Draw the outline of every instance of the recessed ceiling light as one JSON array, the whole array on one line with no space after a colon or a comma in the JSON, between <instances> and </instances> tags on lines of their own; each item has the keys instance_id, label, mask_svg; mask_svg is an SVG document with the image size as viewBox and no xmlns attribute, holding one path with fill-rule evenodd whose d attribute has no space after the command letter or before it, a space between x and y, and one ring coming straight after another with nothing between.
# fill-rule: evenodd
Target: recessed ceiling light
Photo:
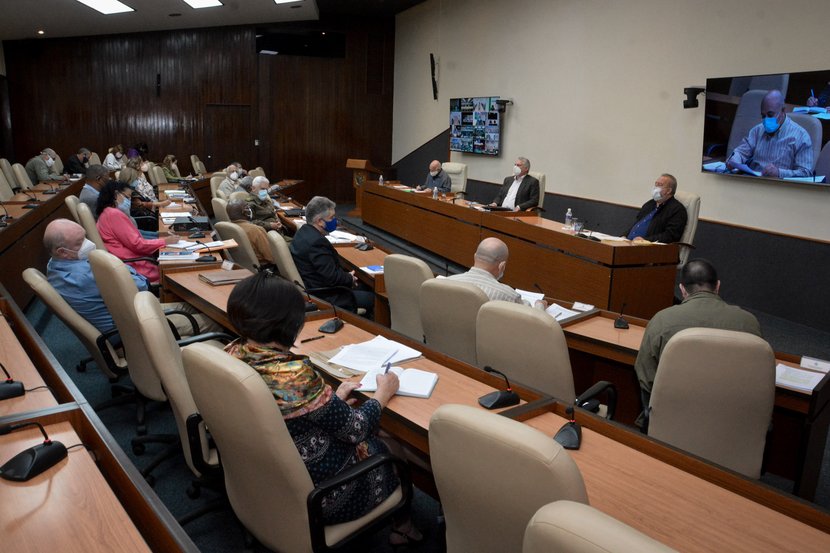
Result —
<instances>
[{"instance_id":1,"label":"recessed ceiling light","mask_svg":"<svg viewBox=\"0 0 830 553\"><path fill-rule=\"evenodd\" d=\"M76 0L79 2L103 14L107 15L119 13L132 12L134 9L117 0Z\"/></svg>"},{"instance_id":2,"label":"recessed ceiling light","mask_svg":"<svg viewBox=\"0 0 830 553\"><path fill-rule=\"evenodd\" d=\"M275 4L283 4L303 1L301 0L274 0Z\"/></svg>"},{"instance_id":3,"label":"recessed ceiling light","mask_svg":"<svg viewBox=\"0 0 830 553\"><path fill-rule=\"evenodd\" d=\"M222 6L223 4L218 0L184 0L188 5L195 9L199 9L204 8Z\"/></svg>"}]
</instances>

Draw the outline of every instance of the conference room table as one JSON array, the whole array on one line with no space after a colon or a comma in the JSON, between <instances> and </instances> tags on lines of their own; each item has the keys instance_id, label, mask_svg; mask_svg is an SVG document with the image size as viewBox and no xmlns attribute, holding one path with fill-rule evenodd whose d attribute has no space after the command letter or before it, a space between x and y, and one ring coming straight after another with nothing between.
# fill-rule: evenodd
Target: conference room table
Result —
<instances>
[{"instance_id":1,"label":"conference room table","mask_svg":"<svg viewBox=\"0 0 830 553\"><path fill-rule=\"evenodd\" d=\"M575 235L561 223L542 218L537 213L489 211L463 200L442 201L401 186L380 186L374 182L367 182L363 190L362 218L365 223L376 227L463 266L471 267L476 246L485 237L498 237L509 246L510 256L503 282L517 288L532 290L540 289L549 297L573 298L612 311L622 311L640 317L651 317L659 310L672 305L679 245L604 240L595 241Z\"/></svg>"}]
</instances>

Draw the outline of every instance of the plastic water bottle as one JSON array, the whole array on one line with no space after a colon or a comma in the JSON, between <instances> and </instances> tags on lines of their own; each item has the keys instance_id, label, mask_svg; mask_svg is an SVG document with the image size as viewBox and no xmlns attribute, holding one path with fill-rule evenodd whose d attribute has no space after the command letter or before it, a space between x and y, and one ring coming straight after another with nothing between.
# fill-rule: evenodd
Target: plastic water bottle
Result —
<instances>
[{"instance_id":1,"label":"plastic water bottle","mask_svg":"<svg viewBox=\"0 0 830 553\"><path fill-rule=\"evenodd\" d=\"M379 186L384 186L384 179L382 175L380 175L379 178L378 183L379 181Z\"/></svg>"},{"instance_id":2,"label":"plastic water bottle","mask_svg":"<svg viewBox=\"0 0 830 553\"><path fill-rule=\"evenodd\" d=\"M568 229L572 227L572 222L573 218L572 209L568 207L565 217L565 225Z\"/></svg>"},{"instance_id":3,"label":"plastic water bottle","mask_svg":"<svg viewBox=\"0 0 830 553\"><path fill-rule=\"evenodd\" d=\"M435 200L439 199L438 198L438 188L436 187L433 188L432 198Z\"/></svg>"}]
</instances>

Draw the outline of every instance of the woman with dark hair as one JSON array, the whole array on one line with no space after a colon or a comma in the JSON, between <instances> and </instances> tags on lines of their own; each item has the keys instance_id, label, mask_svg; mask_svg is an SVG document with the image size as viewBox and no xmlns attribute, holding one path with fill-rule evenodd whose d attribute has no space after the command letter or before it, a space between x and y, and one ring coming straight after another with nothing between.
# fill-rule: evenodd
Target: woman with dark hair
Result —
<instances>
[{"instance_id":1,"label":"woman with dark hair","mask_svg":"<svg viewBox=\"0 0 830 553\"><path fill-rule=\"evenodd\" d=\"M127 183L119 181L110 181L102 187L98 199L96 210L97 222L96 226L108 251L122 260L151 255L166 245L166 241L162 239L144 239L130 218L129 213L131 204L132 190ZM160 277L158 266L148 261L137 261L128 263L139 273L145 276L152 282L157 282Z\"/></svg>"},{"instance_id":2,"label":"woman with dark hair","mask_svg":"<svg viewBox=\"0 0 830 553\"><path fill-rule=\"evenodd\" d=\"M334 391L317 373L306 356L292 354L290 350L304 325L305 300L294 285L268 271L263 271L238 283L229 296L227 310L229 319L242 337L225 348L227 352L247 363L259 373L273 394L288 429L315 485L338 474L371 455L388 452L387 446L377 435L382 410L398 389L399 381L393 373L378 376L375 396L354 409L348 397L360 382L345 381ZM343 486L330 493L323 502L323 513L326 524L340 523L357 519L385 500L399 484L391 468L383 467L371 472L360 481ZM420 540L422 536L407 517L394 527L390 542L397 543Z\"/></svg>"}]
</instances>

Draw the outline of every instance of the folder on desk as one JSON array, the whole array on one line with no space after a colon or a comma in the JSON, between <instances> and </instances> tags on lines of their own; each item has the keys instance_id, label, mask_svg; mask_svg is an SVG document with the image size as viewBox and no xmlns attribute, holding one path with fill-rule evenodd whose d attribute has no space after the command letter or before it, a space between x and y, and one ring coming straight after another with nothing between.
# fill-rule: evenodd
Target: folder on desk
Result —
<instances>
[{"instance_id":1,"label":"folder on desk","mask_svg":"<svg viewBox=\"0 0 830 553\"><path fill-rule=\"evenodd\" d=\"M207 283L213 286L219 286L233 284L237 283L246 278L253 275L252 271L242 268L244 269L228 270L221 270L208 272L199 274L199 280Z\"/></svg>"},{"instance_id":2,"label":"folder on desk","mask_svg":"<svg viewBox=\"0 0 830 553\"><path fill-rule=\"evenodd\" d=\"M399 379L399 388L395 395L422 398L426 399L430 397L438 380L438 374L413 368L405 369L401 367L392 367L389 372L395 373ZM376 377L380 374L384 374L384 369L374 369L367 372L361 380L361 386L357 389L362 392L373 392L377 390L377 382Z\"/></svg>"}]
</instances>

